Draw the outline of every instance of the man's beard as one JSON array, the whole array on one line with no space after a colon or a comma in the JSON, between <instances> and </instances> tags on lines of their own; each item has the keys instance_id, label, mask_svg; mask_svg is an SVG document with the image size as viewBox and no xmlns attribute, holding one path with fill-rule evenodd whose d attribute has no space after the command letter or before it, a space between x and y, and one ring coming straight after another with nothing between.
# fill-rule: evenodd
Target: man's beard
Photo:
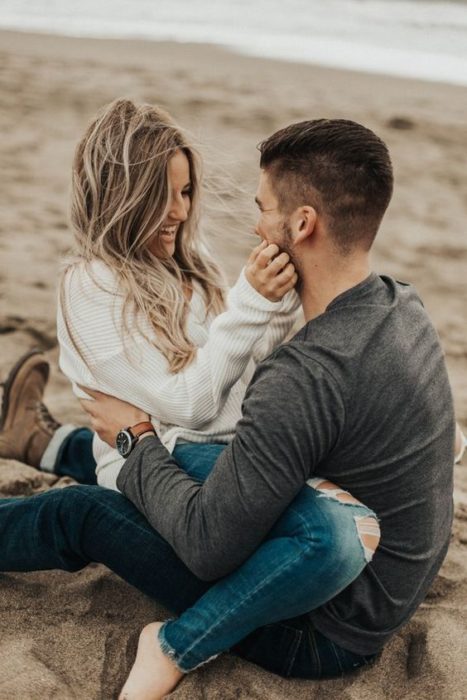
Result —
<instances>
[{"instance_id":1,"label":"man's beard","mask_svg":"<svg viewBox=\"0 0 467 700\"><path fill-rule=\"evenodd\" d=\"M298 278L295 288L296 291L299 295L302 288L302 279L299 261L293 249L293 234L291 229L287 220L284 220L281 227L281 239L278 243L281 250L289 255L290 261L294 265Z\"/></svg>"}]
</instances>

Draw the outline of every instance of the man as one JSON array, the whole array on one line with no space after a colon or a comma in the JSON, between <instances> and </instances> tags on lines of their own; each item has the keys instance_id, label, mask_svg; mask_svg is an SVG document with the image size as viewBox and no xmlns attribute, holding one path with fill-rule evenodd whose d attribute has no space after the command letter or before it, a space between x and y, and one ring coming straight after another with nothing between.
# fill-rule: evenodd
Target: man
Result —
<instances>
[{"instance_id":1,"label":"man","mask_svg":"<svg viewBox=\"0 0 467 700\"><path fill-rule=\"evenodd\" d=\"M118 477L118 487L141 511L162 537L150 533L143 519L113 491L79 487L18 502L0 520L7 568L79 568L92 560L101 561L135 585L181 613L211 587L199 579L213 580L227 575L250 558L309 479L317 475L338 484L375 511L381 520L382 540L373 560L350 586L302 619L291 621L286 628L312 634L313 646L303 647L295 634L283 651L291 669L301 653L314 654L323 662L327 643L337 657L350 653L370 660L417 609L443 561L448 546L452 516L452 480L454 420L451 394L439 340L413 288L371 272L369 252L392 193L392 169L386 147L370 130L347 120L317 120L295 124L274 134L261 145L261 174L256 200L260 210L257 234L288 252L300 277L298 287L307 324L296 335L258 367L243 404L243 415L233 441L220 456L203 485L182 471L151 432L141 435ZM137 660L122 697L160 698L179 680L176 620L162 652L152 625L142 634ZM112 398L96 395L96 403L88 406L100 435L113 445L122 426L132 426L145 420L147 415ZM34 525L44 534L40 545L13 552L14 540ZM240 652L256 661L262 657L261 636L253 635L254 648L240 645ZM115 546L115 538L128 537L132 544L126 550ZM148 551L150 563L144 573L140 558ZM62 515L66 507L71 514L66 524ZM129 532L129 521L141 533Z\"/></svg>"}]
</instances>

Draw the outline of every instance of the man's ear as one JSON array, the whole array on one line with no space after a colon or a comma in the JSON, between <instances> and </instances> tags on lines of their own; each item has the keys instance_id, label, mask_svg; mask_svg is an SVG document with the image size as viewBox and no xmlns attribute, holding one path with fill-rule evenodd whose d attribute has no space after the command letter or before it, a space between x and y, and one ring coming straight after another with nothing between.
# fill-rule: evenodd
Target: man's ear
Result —
<instances>
[{"instance_id":1,"label":"man's ear","mask_svg":"<svg viewBox=\"0 0 467 700\"><path fill-rule=\"evenodd\" d=\"M308 237L312 235L315 229L317 220L317 213L313 206L303 206L296 210L293 216L294 219L292 224L293 234L294 232L293 244L296 245L303 243Z\"/></svg>"}]
</instances>

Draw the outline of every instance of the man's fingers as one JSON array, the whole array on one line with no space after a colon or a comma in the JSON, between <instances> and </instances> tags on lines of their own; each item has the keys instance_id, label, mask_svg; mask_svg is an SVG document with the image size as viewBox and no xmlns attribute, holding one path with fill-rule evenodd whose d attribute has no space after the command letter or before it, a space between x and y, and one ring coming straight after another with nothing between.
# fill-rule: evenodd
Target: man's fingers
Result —
<instances>
[{"instance_id":1,"label":"man's fingers","mask_svg":"<svg viewBox=\"0 0 467 700\"><path fill-rule=\"evenodd\" d=\"M95 402L94 400L80 399L79 398L79 402L81 406L89 415L93 416L94 414L94 406Z\"/></svg>"},{"instance_id":2,"label":"man's fingers","mask_svg":"<svg viewBox=\"0 0 467 700\"><path fill-rule=\"evenodd\" d=\"M89 388L79 384L76 385L83 391L83 392L97 400L97 399L106 395L101 392Z\"/></svg>"}]
</instances>

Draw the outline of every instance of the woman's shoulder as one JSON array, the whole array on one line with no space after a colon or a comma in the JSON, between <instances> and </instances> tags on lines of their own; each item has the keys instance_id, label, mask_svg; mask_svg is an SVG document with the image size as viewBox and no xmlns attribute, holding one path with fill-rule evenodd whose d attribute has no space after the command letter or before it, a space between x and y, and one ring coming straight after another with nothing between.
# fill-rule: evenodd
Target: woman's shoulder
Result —
<instances>
[{"instance_id":1,"label":"woman's shoulder","mask_svg":"<svg viewBox=\"0 0 467 700\"><path fill-rule=\"evenodd\" d=\"M62 345L68 345L70 328L76 339L79 339L82 350L90 362L95 362L104 356L120 348L122 333L122 296L118 292L115 273L101 261L95 260L90 262L78 261L71 264L65 272L62 290L59 299L57 319L59 336Z\"/></svg>"},{"instance_id":2,"label":"woman's shoulder","mask_svg":"<svg viewBox=\"0 0 467 700\"><path fill-rule=\"evenodd\" d=\"M64 279L65 293L69 301L75 303L87 300L97 303L103 302L108 304L112 299L119 295L117 274L109 266L99 259L94 259L90 261L79 260L71 264L66 270Z\"/></svg>"}]
</instances>

